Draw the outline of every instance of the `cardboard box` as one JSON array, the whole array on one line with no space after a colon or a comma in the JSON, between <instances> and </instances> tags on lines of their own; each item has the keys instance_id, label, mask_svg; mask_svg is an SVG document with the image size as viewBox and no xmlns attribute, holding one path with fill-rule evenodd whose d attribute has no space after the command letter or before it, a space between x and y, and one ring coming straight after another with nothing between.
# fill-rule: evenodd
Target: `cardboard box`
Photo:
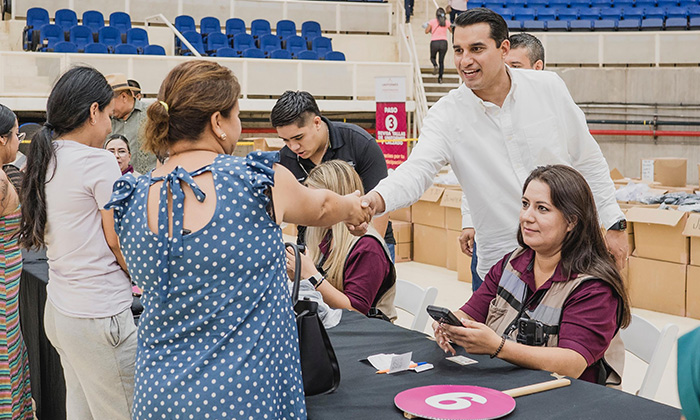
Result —
<instances>
[{"instance_id":1,"label":"cardboard box","mask_svg":"<svg viewBox=\"0 0 700 420\"><path fill-rule=\"evenodd\" d=\"M622 174L617 168L613 168L610 172L610 176L613 181L623 180L625 178Z\"/></svg>"},{"instance_id":2,"label":"cardboard box","mask_svg":"<svg viewBox=\"0 0 700 420\"><path fill-rule=\"evenodd\" d=\"M446 243L447 229L414 224L413 229L414 229L413 256L414 261L437 266L444 267L446 262Z\"/></svg>"},{"instance_id":3,"label":"cardboard box","mask_svg":"<svg viewBox=\"0 0 700 420\"><path fill-rule=\"evenodd\" d=\"M412 225L410 222L398 221L392 221L393 233L397 244L402 243L412 243Z\"/></svg>"},{"instance_id":4,"label":"cardboard box","mask_svg":"<svg viewBox=\"0 0 700 420\"><path fill-rule=\"evenodd\" d=\"M689 214L675 210L662 210L653 208L635 207L628 210L626 216L628 220L634 223L635 256L683 264L687 264L689 259L689 239L682 234Z\"/></svg>"},{"instance_id":5,"label":"cardboard box","mask_svg":"<svg viewBox=\"0 0 700 420\"><path fill-rule=\"evenodd\" d=\"M628 251L628 256L631 256L633 253L635 249L634 234L632 233L627 232L628 245L629 253Z\"/></svg>"},{"instance_id":6,"label":"cardboard box","mask_svg":"<svg viewBox=\"0 0 700 420\"><path fill-rule=\"evenodd\" d=\"M461 212L462 196L462 191L457 189L446 189L443 194L440 205L445 208L445 225L448 230L458 231L462 231L462 216Z\"/></svg>"},{"instance_id":7,"label":"cardboard box","mask_svg":"<svg viewBox=\"0 0 700 420\"><path fill-rule=\"evenodd\" d=\"M690 265L700 266L700 214L696 213L691 213L688 217L683 231L683 235L690 237Z\"/></svg>"},{"instance_id":8,"label":"cardboard box","mask_svg":"<svg viewBox=\"0 0 700 420\"><path fill-rule=\"evenodd\" d=\"M679 316L685 316L686 310L686 265L635 257L629 257L629 292L633 307L651 310Z\"/></svg>"},{"instance_id":9,"label":"cardboard box","mask_svg":"<svg viewBox=\"0 0 700 420\"><path fill-rule=\"evenodd\" d=\"M467 255L463 254L457 260L457 280L465 282L472 282L472 278L471 269L472 258Z\"/></svg>"},{"instance_id":10,"label":"cardboard box","mask_svg":"<svg viewBox=\"0 0 700 420\"><path fill-rule=\"evenodd\" d=\"M411 222L411 206L395 210L389 213L389 219L392 221L400 221Z\"/></svg>"},{"instance_id":11,"label":"cardboard box","mask_svg":"<svg viewBox=\"0 0 700 420\"><path fill-rule=\"evenodd\" d=\"M448 270L457 271L458 259L462 257L468 257L462 253L461 248L459 242L459 237L462 231L447 230L446 235L446 255L445 266Z\"/></svg>"},{"instance_id":12,"label":"cardboard box","mask_svg":"<svg viewBox=\"0 0 700 420\"><path fill-rule=\"evenodd\" d=\"M412 241L407 243L397 243L395 246L395 263L403 262L407 262L412 260L412 249L413 245Z\"/></svg>"},{"instance_id":13,"label":"cardboard box","mask_svg":"<svg viewBox=\"0 0 700 420\"><path fill-rule=\"evenodd\" d=\"M430 226L438 228L445 228L445 207L440 206L440 200L446 188L431 186L412 207L412 217L411 221L415 224L419 224L425 226Z\"/></svg>"},{"instance_id":14,"label":"cardboard box","mask_svg":"<svg viewBox=\"0 0 700 420\"><path fill-rule=\"evenodd\" d=\"M687 179L687 158L654 158L652 159L641 159L641 170L642 180L649 182L656 182L662 185L674 187L685 187Z\"/></svg>"},{"instance_id":15,"label":"cardboard box","mask_svg":"<svg viewBox=\"0 0 700 420\"><path fill-rule=\"evenodd\" d=\"M285 145L283 140L279 138L256 138L252 139L247 139L248 141L252 140L254 144L254 149L261 151L276 151L282 149Z\"/></svg>"},{"instance_id":16,"label":"cardboard box","mask_svg":"<svg viewBox=\"0 0 700 420\"><path fill-rule=\"evenodd\" d=\"M698 319L700 319L700 267L692 266L687 266L687 276L686 305L686 316Z\"/></svg>"}]
</instances>

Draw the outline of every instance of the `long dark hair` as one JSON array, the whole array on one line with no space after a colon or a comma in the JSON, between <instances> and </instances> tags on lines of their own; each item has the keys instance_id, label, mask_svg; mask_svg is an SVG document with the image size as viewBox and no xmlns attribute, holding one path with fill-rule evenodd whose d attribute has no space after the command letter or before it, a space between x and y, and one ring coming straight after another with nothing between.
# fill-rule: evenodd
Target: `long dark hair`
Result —
<instances>
[{"instance_id":1,"label":"long dark hair","mask_svg":"<svg viewBox=\"0 0 700 420\"><path fill-rule=\"evenodd\" d=\"M445 10L441 7L437 9L436 13L436 17L438 21L439 26L443 27L446 26L446 14Z\"/></svg>"},{"instance_id":2,"label":"long dark hair","mask_svg":"<svg viewBox=\"0 0 700 420\"><path fill-rule=\"evenodd\" d=\"M5 105L0 104L0 135L4 136L5 135L9 134L17 120L15 113Z\"/></svg>"},{"instance_id":3,"label":"long dark hair","mask_svg":"<svg viewBox=\"0 0 700 420\"><path fill-rule=\"evenodd\" d=\"M22 185L22 221L20 229L20 244L27 249L44 247L44 236L47 217L45 186L47 179L47 171L51 163L55 161L56 156L53 140L76 129L87 122L90 117L90 107L96 102L102 112L113 100L113 91L102 74L93 68L85 66L79 66L71 69L62 75L55 84L49 96L47 104L47 121L39 132L35 134L30 144L25 175Z\"/></svg>"},{"instance_id":4,"label":"long dark hair","mask_svg":"<svg viewBox=\"0 0 700 420\"><path fill-rule=\"evenodd\" d=\"M548 185L553 206L561 211L567 223L575 223L574 227L565 236L561 249L561 265L564 273L576 273L589 275L608 283L619 297L618 311L620 323L619 327L624 328L629 325L631 319L629 295L613 258L607 248L601 229L593 195L586 181L580 173L570 167L562 165L550 165L539 167L533 170L525 182L523 189L524 194L530 182L536 180ZM522 232L518 229L517 238L521 247L528 248L523 239Z\"/></svg>"}]
</instances>

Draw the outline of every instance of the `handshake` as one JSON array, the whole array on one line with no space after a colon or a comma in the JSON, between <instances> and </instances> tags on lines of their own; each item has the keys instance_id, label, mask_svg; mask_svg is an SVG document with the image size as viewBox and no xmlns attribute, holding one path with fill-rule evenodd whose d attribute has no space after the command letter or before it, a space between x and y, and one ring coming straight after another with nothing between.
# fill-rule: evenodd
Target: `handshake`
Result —
<instances>
[{"instance_id":1,"label":"handshake","mask_svg":"<svg viewBox=\"0 0 700 420\"><path fill-rule=\"evenodd\" d=\"M385 203L381 195L374 191L372 191L361 197L359 191L354 192L356 193L345 195L344 198L352 200L352 211L349 217L345 221L347 227L351 234L358 236L362 236L367 232L368 224L374 215L385 211Z\"/></svg>"}]
</instances>

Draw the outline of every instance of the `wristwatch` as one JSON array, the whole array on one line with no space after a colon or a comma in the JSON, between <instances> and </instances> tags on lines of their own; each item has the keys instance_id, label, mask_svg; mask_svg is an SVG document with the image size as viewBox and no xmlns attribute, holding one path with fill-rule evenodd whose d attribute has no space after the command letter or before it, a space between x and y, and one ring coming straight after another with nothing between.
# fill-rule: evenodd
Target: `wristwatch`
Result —
<instances>
[{"instance_id":1,"label":"wristwatch","mask_svg":"<svg viewBox=\"0 0 700 420\"><path fill-rule=\"evenodd\" d=\"M314 275L310 277L309 276L308 280L312 285L316 290L320 284L325 280L325 277L321 276Z\"/></svg>"},{"instance_id":2,"label":"wristwatch","mask_svg":"<svg viewBox=\"0 0 700 420\"><path fill-rule=\"evenodd\" d=\"M626 230L627 226L627 222L625 219L621 219L611 226L608 230L613 230L622 231Z\"/></svg>"}]
</instances>

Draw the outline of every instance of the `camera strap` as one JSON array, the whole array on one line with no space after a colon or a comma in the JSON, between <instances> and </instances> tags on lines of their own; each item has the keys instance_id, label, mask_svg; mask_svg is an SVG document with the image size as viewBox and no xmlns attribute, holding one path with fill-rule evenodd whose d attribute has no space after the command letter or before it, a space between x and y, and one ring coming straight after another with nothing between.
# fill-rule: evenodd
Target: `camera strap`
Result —
<instances>
[{"instance_id":1,"label":"camera strap","mask_svg":"<svg viewBox=\"0 0 700 420\"><path fill-rule=\"evenodd\" d=\"M504 335L509 336L517 328L518 322L523 316L526 309L530 306L534 304L539 304L543 298L546 293L549 289L539 289L528 299L525 302L521 302L521 307L518 314L504 331ZM558 334L558 326L554 327L550 326L545 326L544 333L551 335L552 333L548 332L547 329L551 330L552 328L556 328L554 334ZM527 290L524 292L527 293Z\"/></svg>"}]
</instances>

